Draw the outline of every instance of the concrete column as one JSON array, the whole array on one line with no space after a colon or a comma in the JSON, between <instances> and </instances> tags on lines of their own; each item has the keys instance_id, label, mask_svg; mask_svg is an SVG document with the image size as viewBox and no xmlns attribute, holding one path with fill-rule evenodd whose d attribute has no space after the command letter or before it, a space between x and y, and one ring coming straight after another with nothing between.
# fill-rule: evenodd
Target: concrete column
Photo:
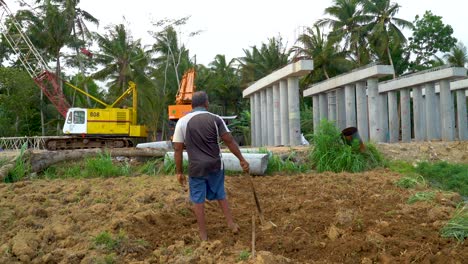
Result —
<instances>
[{"instance_id":1,"label":"concrete column","mask_svg":"<svg viewBox=\"0 0 468 264\"><path fill-rule=\"evenodd\" d=\"M313 125L314 133L317 133L320 122L320 116L319 99L319 95L313 95L312 99L313 107Z\"/></svg>"},{"instance_id":2,"label":"concrete column","mask_svg":"<svg viewBox=\"0 0 468 264\"><path fill-rule=\"evenodd\" d=\"M458 139L462 141L463 140L468 140L468 129L467 112L466 95L465 90L461 89L456 91L457 106L457 110L458 132Z\"/></svg>"},{"instance_id":3,"label":"concrete column","mask_svg":"<svg viewBox=\"0 0 468 264\"><path fill-rule=\"evenodd\" d=\"M388 104L388 97L387 93L380 93L379 96L380 105L379 109L380 115L380 120L381 124L380 125L382 129L381 132L381 138L380 142L387 142L389 139L389 125Z\"/></svg>"},{"instance_id":4,"label":"concrete column","mask_svg":"<svg viewBox=\"0 0 468 264\"><path fill-rule=\"evenodd\" d=\"M267 110L267 142L268 146L273 146L274 144L274 132L273 113L273 88L271 87L267 87L266 90Z\"/></svg>"},{"instance_id":5,"label":"concrete column","mask_svg":"<svg viewBox=\"0 0 468 264\"><path fill-rule=\"evenodd\" d=\"M281 80L279 84L280 94L280 108L281 130L281 145L288 146L289 144L289 117L288 108L289 110L288 103L288 92L287 81L285 80Z\"/></svg>"},{"instance_id":6,"label":"concrete column","mask_svg":"<svg viewBox=\"0 0 468 264\"><path fill-rule=\"evenodd\" d=\"M356 97L355 86L353 85L346 85L345 88L345 109L346 123L346 127L355 127L357 126L356 115Z\"/></svg>"},{"instance_id":7,"label":"concrete column","mask_svg":"<svg viewBox=\"0 0 468 264\"><path fill-rule=\"evenodd\" d=\"M280 104L280 99L279 84L274 84L273 87L273 116L274 136L274 145L276 146L281 145L281 131Z\"/></svg>"},{"instance_id":8,"label":"concrete column","mask_svg":"<svg viewBox=\"0 0 468 264\"><path fill-rule=\"evenodd\" d=\"M251 139L251 146L256 146L255 143L255 107L254 109L255 104L254 99L255 97L253 93L249 98L250 104L250 113L251 119L250 125Z\"/></svg>"},{"instance_id":9,"label":"concrete column","mask_svg":"<svg viewBox=\"0 0 468 264\"><path fill-rule=\"evenodd\" d=\"M441 112L442 130L442 140L447 141L452 141L455 139L454 134L454 127L455 123L454 116L454 105L450 89L450 84L448 80L440 80L440 108Z\"/></svg>"},{"instance_id":10,"label":"concrete column","mask_svg":"<svg viewBox=\"0 0 468 264\"><path fill-rule=\"evenodd\" d=\"M410 142L411 140L411 115L410 94L410 89L405 88L405 89L400 90L400 96L401 118L401 122L402 138L402 142Z\"/></svg>"},{"instance_id":11,"label":"concrete column","mask_svg":"<svg viewBox=\"0 0 468 264\"><path fill-rule=\"evenodd\" d=\"M394 143L399 141L399 123L398 110L398 106L397 91L389 91L388 94L388 106L389 128L389 141L390 143Z\"/></svg>"},{"instance_id":12,"label":"concrete column","mask_svg":"<svg viewBox=\"0 0 468 264\"><path fill-rule=\"evenodd\" d=\"M366 90L366 83L364 82L359 82L357 83L356 84L356 100L357 120L357 124L358 132L362 140L366 142L369 140L369 133L368 112L368 108Z\"/></svg>"},{"instance_id":13,"label":"concrete column","mask_svg":"<svg viewBox=\"0 0 468 264\"><path fill-rule=\"evenodd\" d=\"M346 108L345 93L344 88L340 88L336 90L336 95L337 115L337 125L340 130L342 130L347 127L346 126Z\"/></svg>"},{"instance_id":14,"label":"concrete column","mask_svg":"<svg viewBox=\"0 0 468 264\"><path fill-rule=\"evenodd\" d=\"M426 129L423 122L423 114L424 108L422 94L422 87L414 87L413 90L413 110L414 130L415 140L418 141L424 141L425 139L425 129Z\"/></svg>"},{"instance_id":15,"label":"concrete column","mask_svg":"<svg viewBox=\"0 0 468 264\"><path fill-rule=\"evenodd\" d=\"M336 94L336 91L331 91L327 93L328 111L328 119L329 121L333 121L336 125L337 115Z\"/></svg>"},{"instance_id":16,"label":"concrete column","mask_svg":"<svg viewBox=\"0 0 468 264\"><path fill-rule=\"evenodd\" d=\"M432 140L437 139L437 135L436 126L440 126L437 124L436 115L436 110L435 106L436 104L435 87L434 83L428 83L424 85L425 89L425 103L426 135L427 135L426 139L428 140Z\"/></svg>"},{"instance_id":17,"label":"concrete column","mask_svg":"<svg viewBox=\"0 0 468 264\"><path fill-rule=\"evenodd\" d=\"M300 110L299 87L299 77L288 77L288 103L289 111L290 145L295 146L301 145L301 138L300 115Z\"/></svg>"},{"instance_id":18,"label":"concrete column","mask_svg":"<svg viewBox=\"0 0 468 264\"><path fill-rule=\"evenodd\" d=\"M320 93L319 96L319 102L320 116L320 120L327 119L328 119L328 105L327 94L325 93Z\"/></svg>"},{"instance_id":19,"label":"concrete column","mask_svg":"<svg viewBox=\"0 0 468 264\"><path fill-rule=\"evenodd\" d=\"M256 147L260 147L262 144L261 123L262 125L261 114L261 93L257 91L254 95L254 102L255 122L255 127L254 125L255 133L255 141Z\"/></svg>"},{"instance_id":20,"label":"concrete column","mask_svg":"<svg viewBox=\"0 0 468 264\"><path fill-rule=\"evenodd\" d=\"M380 119L380 98L378 92L378 81L375 77L367 80L368 94L369 119L369 124L370 140L376 142L380 142L381 138L382 130Z\"/></svg>"},{"instance_id":21,"label":"concrete column","mask_svg":"<svg viewBox=\"0 0 468 264\"><path fill-rule=\"evenodd\" d=\"M268 137L267 120L267 106L266 93L266 89L262 89L260 92L261 104L261 146L265 146L268 145L268 140L267 142Z\"/></svg>"},{"instance_id":22,"label":"concrete column","mask_svg":"<svg viewBox=\"0 0 468 264\"><path fill-rule=\"evenodd\" d=\"M435 102L435 111L436 115L435 116L435 127L436 137L437 139L441 139L441 135L442 125L441 121L440 104L440 95L438 92L435 97L436 97Z\"/></svg>"}]
</instances>

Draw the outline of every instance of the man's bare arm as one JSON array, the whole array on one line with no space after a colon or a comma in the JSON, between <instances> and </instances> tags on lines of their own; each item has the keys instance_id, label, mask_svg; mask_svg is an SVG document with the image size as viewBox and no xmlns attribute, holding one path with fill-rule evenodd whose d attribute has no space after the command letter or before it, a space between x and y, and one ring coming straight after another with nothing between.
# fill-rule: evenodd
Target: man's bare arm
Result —
<instances>
[{"instance_id":1,"label":"man's bare arm","mask_svg":"<svg viewBox=\"0 0 468 264\"><path fill-rule=\"evenodd\" d=\"M182 144L184 143L174 142L174 159L176 167L176 172L177 178L179 182L182 186L184 186L186 181L185 177L183 174L183 152L184 144Z\"/></svg>"},{"instance_id":2,"label":"man's bare arm","mask_svg":"<svg viewBox=\"0 0 468 264\"><path fill-rule=\"evenodd\" d=\"M221 138L232 153L239 159L240 163L241 166L244 172L249 172L249 164L245 159L240 151L240 150L236 142L232 136L229 132L227 132L223 134L222 133Z\"/></svg>"}]
</instances>

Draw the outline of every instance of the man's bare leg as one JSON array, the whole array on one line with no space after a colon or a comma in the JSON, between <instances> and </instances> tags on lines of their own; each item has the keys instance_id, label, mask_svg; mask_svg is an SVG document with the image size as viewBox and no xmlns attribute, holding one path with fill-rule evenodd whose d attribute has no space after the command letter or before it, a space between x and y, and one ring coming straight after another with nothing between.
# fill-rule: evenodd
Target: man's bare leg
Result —
<instances>
[{"instance_id":1,"label":"man's bare leg","mask_svg":"<svg viewBox=\"0 0 468 264\"><path fill-rule=\"evenodd\" d=\"M227 199L222 199L224 200L218 200L218 202L221 208L226 219L228 225L232 230L235 233L237 233L239 229L239 227L234 221L229 207Z\"/></svg>"},{"instance_id":2,"label":"man's bare leg","mask_svg":"<svg viewBox=\"0 0 468 264\"><path fill-rule=\"evenodd\" d=\"M198 224L200 237L202 241L206 241L207 239L207 235L205 219L204 207L204 203L195 203L193 207L194 209L194 211L197 221Z\"/></svg>"}]
</instances>

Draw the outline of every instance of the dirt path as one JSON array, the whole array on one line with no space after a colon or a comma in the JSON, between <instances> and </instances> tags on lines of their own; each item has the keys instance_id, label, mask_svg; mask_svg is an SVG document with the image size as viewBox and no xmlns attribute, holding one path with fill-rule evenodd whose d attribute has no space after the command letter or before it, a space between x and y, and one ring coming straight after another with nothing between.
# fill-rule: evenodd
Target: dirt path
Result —
<instances>
[{"instance_id":1,"label":"dirt path","mask_svg":"<svg viewBox=\"0 0 468 264\"><path fill-rule=\"evenodd\" d=\"M210 242L202 243L198 240L196 225L186 193L176 183L174 177L165 176L157 177L142 176L105 179L57 180L40 180L0 185L0 263L112 263L174 263L235 263L242 260L251 245L251 219L255 207L247 180L240 176L227 176L227 189L233 212L241 228L240 234L235 235L226 230L224 221L216 203L207 203L207 217ZM461 263L468 258L468 245L440 237L439 230L450 217L460 197L439 195L435 203L422 202L409 205L405 202L414 191L399 189L392 183L401 176L386 170L379 170L360 174L334 174L330 173L289 176L258 177L254 179L266 219L274 222L278 228L257 232L257 250L261 251L258 263ZM106 249L96 244L94 238L106 231L119 240Z\"/></svg>"}]
</instances>

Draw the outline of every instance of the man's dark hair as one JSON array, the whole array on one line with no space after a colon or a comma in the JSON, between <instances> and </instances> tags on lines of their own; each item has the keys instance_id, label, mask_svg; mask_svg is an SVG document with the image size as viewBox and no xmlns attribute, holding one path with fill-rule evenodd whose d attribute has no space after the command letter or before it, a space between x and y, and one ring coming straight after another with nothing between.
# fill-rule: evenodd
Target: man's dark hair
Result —
<instances>
[{"instance_id":1,"label":"man's dark hair","mask_svg":"<svg viewBox=\"0 0 468 264\"><path fill-rule=\"evenodd\" d=\"M206 102L208 102L208 95L203 91L197 91L199 92L195 92L192 97L192 104L191 102L192 108L200 107L204 107Z\"/></svg>"}]
</instances>

